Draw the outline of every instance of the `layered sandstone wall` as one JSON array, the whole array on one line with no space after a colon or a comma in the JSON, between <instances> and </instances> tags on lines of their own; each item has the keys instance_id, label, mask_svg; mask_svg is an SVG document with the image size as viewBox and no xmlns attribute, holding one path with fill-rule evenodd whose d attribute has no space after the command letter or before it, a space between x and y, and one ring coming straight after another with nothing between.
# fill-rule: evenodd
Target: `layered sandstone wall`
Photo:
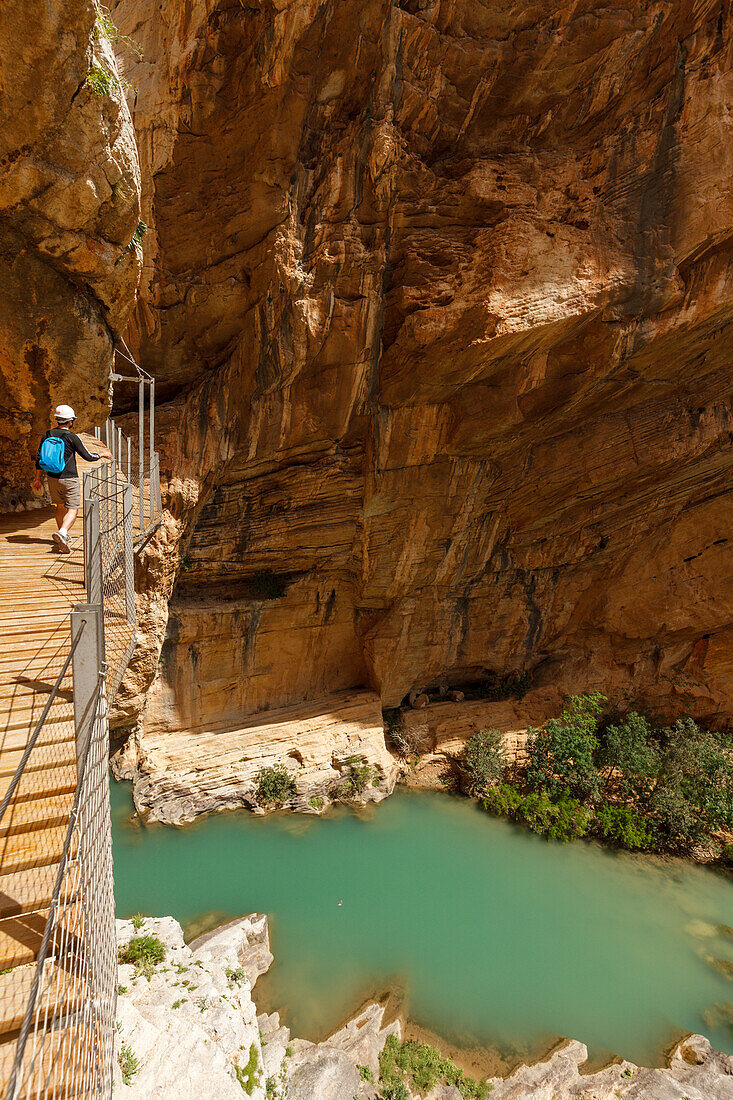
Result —
<instances>
[{"instance_id":1,"label":"layered sandstone wall","mask_svg":"<svg viewBox=\"0 0 733 1100\"><path fill-rule=\"evenodd\" d=\"M4 0L0 8L0 455L0 509L22 506L30 497L34 452L56 403L73 403L81 428L102 422L107 414L114 338L123 331L133 304L143 256L130 242L140 219L140 174L132 122L117 69L112 42L93 0L53 0L30 9L25 0Z\"/></svg>"},{"instance_id":2,"label":"layered sandstone wall","mask_svg":"<svg viewBox=\"0 0 733 1100\"><path fill-rule=\"evenodd\" d=\"M597 687L644 704L727 720L733 703L730 654L733 637L731 348L733 196L733 16L725 0L547 2L454 0L278 0L250 5L226 0L117 0L113 17L141 43L145 59L126 68L141 152L146 255L144 289L134 317L134 348L157 380L163 403L158 419L169 516L143 567L142 643L127 687L126 718L133 721L152 680L146 720L157 731L195 730L348 689L369 687L388 707L437 678L460 684L491 671L529 670L540 690Z\"/></svg>"}]
</instances>

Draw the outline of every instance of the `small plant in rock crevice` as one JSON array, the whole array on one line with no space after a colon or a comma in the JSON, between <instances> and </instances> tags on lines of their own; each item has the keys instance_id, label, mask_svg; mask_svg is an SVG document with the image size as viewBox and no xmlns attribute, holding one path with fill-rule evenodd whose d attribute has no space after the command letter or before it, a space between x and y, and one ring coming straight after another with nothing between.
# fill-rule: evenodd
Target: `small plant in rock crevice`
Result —
<instances>
[{"instance_id":1,"label":"small plant in rock crevice","mask_svg":"<svg viewBox=\"0 0 733 1100\"><path fill-rule=\"evenodd\" d=\"M124 1085L130 1085L135 1075L139 1069L139 1060L129 1045L122 1042L118 1056L118 1063L121 1070Z\"/></svg>"},{"instance_id":2,"label":"small plant in rock crevice","mask_svg":"<svg viewBox=\"0 0 733 1100\"><path fill-rule=\"evenodd\" d=\"M364 760L358 757L351 757L347 762L349 769L344 779L342 787L343 793L348 797L355 797L363 793L370 784L374 784L375 777L379 783L379 778L375 768Z\"/></svg>"},{"instance_id":3,"label":"small plant in rock crevice","mask_svg":"<svg viewBox=\"0 0 733 1100\"><path fill-rule=\"evenodd\" d=\"M134 252L138 248L142 248L143 239L148 228L146 224L141 220L140 220L128 245L129 250Z\"/></svg>"},{"instance_id":4,"label":"small plant in rock crevice","mask_svg":"<svg viewBox=\"0 0 733 1100\"><path fill-rule=\"evenodd\" d=\"M118 952L118 962L125 964L131 964L135 966L136 974L141 974L149 978L154 971L156 966L164 959L166 950L165 946L159 938L153 935L146 935L138 937L133 937L126 946L120 948Z\"/></svg>"},{"instance_id":5,"label":"small plant in rock crevice","mask_svg":"<svg viewBox=\"0 0 733 1100\"><path fill-rule=\"evenodd\" d=\"M257 1083L257 1078L259 1074L259 1059L256 1045L253 1042L251 1045L247 1064L243 1067L237 1064L233 1065L237 1079L244 1092L251 1096Z\"/></svg>"},{"instance_id":6,"label":"small plant in rock crevice","mask_svg":"<svg viewBox=\"0 0 733 1100\"><path fill-rule=\"evenodd\" d=\"M94 95L100 97L111 96L114 92L120 88L120 83L114 75L102 65L93 65L90 69L87 75L86 81Z\"/></svg>"},{"instance_id":7,"label":"small plant in rock crevice","mask_svg":"<svg viewBox=\"0 0 733 1100\"><path fill-rule=\"evenodd\" d=\"M291 775L283 765L278 764L270 767L264 767L257 773L256 799L262 806L279 806L297 795L297 787Z\"/></svg>"},{"instance_id":8,"label":"small plant in rock crevice","mask_svg":"<svg viewBox=\"0 0 733 1100\"><path fill-rule=\"evenodd\" d=\"M319 796L313 796L309 798L308 803L310 807L316 810L321 810L324 805L324 801L323 797Z\"/></svg>"},{"instance_id":9,"label":"small plant in rock crevice","mask_svg":"<svg viewBox=\"0 0 733 1100\"><path fill-rule=\"evenodd\" d=\"M380 1075L380 1089L383 1100L409 1100L406 1082L410 1082L420 1093L427 1093L439 1084L456 1087L463 1100L485 1100L493 1087L486 1081L477 1081L469 1077L452 1060L441 1055L439 1051L425 1043L415 1040L408 1040L403 1043L394 1036L389 1036L379 1057Z\"/></svg>"},{"instance_id":10,"label":"small plant in rock crevice","mask_svg":"<svg viewBox=\"0 0 733 1100\"><path fill-rule=\"evenodd\" d=\"M226 968L225 973L230 985L237 985L243 983L247 978L247 972L242 966L235 968Z\"/></svg>"},{"instance_id":11,"label":"small plant in rock crevice","mask_svg":"<svg viewBox=\"0 0 733 1100\"><path fill-rule=\"evenodd\" d=\"M138 60L142 59L143 54L141 46L128 36L121 33L119 29L112 19L110 10L106 7L100 5L94 27L93 36L95 42L99 42L103 36L113 45L124 44L134 53Z\"/></svg>"}]
</instances>

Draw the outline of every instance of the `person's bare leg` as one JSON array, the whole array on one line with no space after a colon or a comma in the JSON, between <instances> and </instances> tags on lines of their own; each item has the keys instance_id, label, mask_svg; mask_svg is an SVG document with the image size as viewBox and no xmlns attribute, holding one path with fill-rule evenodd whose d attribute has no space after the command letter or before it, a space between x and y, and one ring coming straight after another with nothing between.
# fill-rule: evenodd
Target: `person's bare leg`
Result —
<instances>
[{"instance_id":1,"label":"person's bare leg","mask_svg":"<svg viewBox=\"0 0 733 1100\"><path fill-rule=\"evenodd\" d=\"M64 520L66 513L66 507L62 504L58 504L55 508L55 517L57 525L59 529L64 525Z\"/></svg>"},{"instance_id":2,"label":"person's bare leg","mask_svg":"<svg viewBox=\"0 0 733 1100\"><path fill-rule=\"evenodd\" d=\"M69 533L72 525L77 517L78 509L70 509L64 513L63 522L59 525L66 530L67 536Z\"/></svg>"}]
</instances>

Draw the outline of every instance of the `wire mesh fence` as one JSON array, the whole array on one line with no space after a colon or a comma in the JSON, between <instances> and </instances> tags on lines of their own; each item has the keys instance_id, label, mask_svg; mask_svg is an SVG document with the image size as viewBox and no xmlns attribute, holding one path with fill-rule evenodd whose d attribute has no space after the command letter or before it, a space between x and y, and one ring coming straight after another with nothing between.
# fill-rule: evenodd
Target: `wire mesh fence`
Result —
<instances>
[{"instance_id":1,"label":"wire mesh fence","mask_svg":"<svg viewBox=\"0 0 733 1100\"><path fill-rule=\"evenodd\" d=\"M34 679L36 669L28 667L28 708L19 713L16 755L11 762L4 747L3 763L18 764L9 780L0 780L0 865L4 886L3 931L23 947L11 961L21 962L3 977L1 1014L6 1041L0 1044L0 1087L5 1100L50 1099L108 1100L112 1091L117 977L108 763L108 700L113 700L135 644L134 549L136 539L133 486L125 479L118 462L105 462L86 472L83 479L84 577L88 603L76 604L71 614L71 646L68 632L49 644L52 650L39 657L44 669L58 668L54 683ZM152 503L161 508L154 467ZM146 525L155 513L145 513Z\"/></svg>"},{"instance_id":2,"label":"wire mesh fence","mask_svg":"<svg viewBox=\"0 0 733 1100\"><path fill-rule=\"evenodd\" d=\"M104 659L107 664L107 685L110 698L114 698L134 647L135 604L134 599L134 532L132 487L122 479L117 464L106 462L85 472L83 481L84 512L85 577L88 601L103 606L104 630Z\"/></svg>"},{"instance_id":3,"label":"wire mesh fence","mask_svg":"<svg viewBox=\"0 0 733 1100\"><path fill-rule=\"evenodd\" d=\"M103 666L97 671L97 682L86 704L87 717L76 723L78 778L53 887L36 966L17 968L10 992L17 1000L16 1011L19 1033L5 1095L7 1100L41 1100L58 1097L97 1100L111 1095L114 1023L116 1004L116 961L108 766L107 702ZM85 611L84 631L97 631L95 615Z\"/></svg>"},{"instance_id":4,"label":"wire mesh fence","mask_svg":"<svg viewBox=\"0 0 733 1100\"><path fill-rule=\"evenodd\" d=\"M152 422L148 435L149 442L146 447L143 432L135 442L123 433L121 427L109 419L102 428L95 429L95 437L107 446L113 456L113 464L119 474L132 488L133 500L133 526L135 543L145 541L160 521L162 512L160 481L159 454L152 447L153 433Z\"/></svg>"}]
</instances>

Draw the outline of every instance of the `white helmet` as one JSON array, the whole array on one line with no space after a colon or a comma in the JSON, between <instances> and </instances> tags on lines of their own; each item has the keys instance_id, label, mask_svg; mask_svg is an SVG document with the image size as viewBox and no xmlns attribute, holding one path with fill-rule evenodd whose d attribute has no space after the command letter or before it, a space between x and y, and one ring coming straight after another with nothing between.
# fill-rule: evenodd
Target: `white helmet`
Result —
<instances>
[{"instance_id":1,"label":"white helmet","mask_svg":"<svg viewBox=\"0 0 733 1100\"><path fill-rule=\"evenodd\" d=\"M54 412L54 415L58 421L66 421L75 419L76 415L72 407L68 405L62 404L57 406Z\"/></svg>"}]
</instances>

